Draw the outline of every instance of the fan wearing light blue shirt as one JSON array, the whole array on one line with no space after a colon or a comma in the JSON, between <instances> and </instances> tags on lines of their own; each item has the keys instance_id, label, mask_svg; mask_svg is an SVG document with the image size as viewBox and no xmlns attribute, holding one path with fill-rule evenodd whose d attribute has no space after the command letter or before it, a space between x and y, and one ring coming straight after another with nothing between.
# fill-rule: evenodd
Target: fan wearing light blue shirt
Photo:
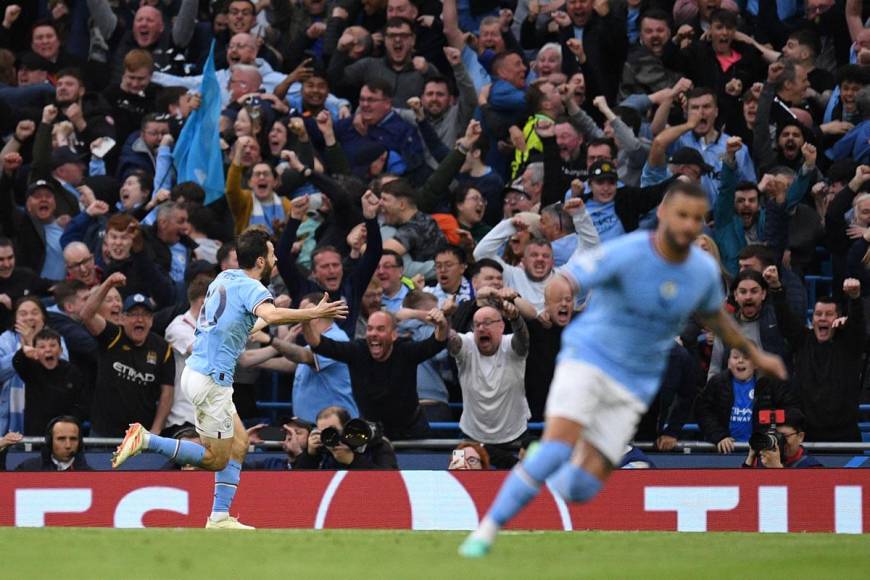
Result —
<instances>
[{"instance_id":1,"label":"fan wearing light blue shirt","mask_svg":"<svg viewBox=\"0 0 870 580\"><path fill-rule=\"evenodd\" d=\"M562 336L562 347L547 402L545 429L541 445L511 472L478 529L467 538L458 551L464 557L481 557L489 553L498 531L532 500L549 477L549 487L569 501L586 502L595 497L621 457L651 399L657 393L674 339L694 312L727 343L746 352L761 370L785 379L786 371L782 360L764 352L746 339L722 306L724 300L717 264L693 243L703 229L708 208L707 195L698 185L680 180L671 185L656 213L660 224L655 232L633 232L575 257L551 283L569 285L575 292L582 288L591 292L587 309L568 326Z\"/></svg>"},{"instance_id":2,"label":"fan wearing light blue shirt","mask_svg":"<svg viewBox=\"0 0 870 580\"><path fill-rule=\"evenodd\" d=\"M323 318L330 319L347 317L347 306L340 302L329 303L326 295L316 307L297 310L276 307L264 283L269 282L275 263L274 247L267 232L256 227L245 231L237 238L236 251L239 269L224 270L210 285L200 312L191 356L187 359L180 386L195 408L195 426L204 445L151 434L138 423L132 424L113 456L112 465L115 469L129 458L146 450L159 453L182 465L188 464L215 472L215 497L211 515L206 522L206 528L233 529L252 529L229 515L229 509L239 484L241 466L247 451L248 437L232 402L233 373L250 333L271 324L287 324Z\"/></svg>"}]
</instances>

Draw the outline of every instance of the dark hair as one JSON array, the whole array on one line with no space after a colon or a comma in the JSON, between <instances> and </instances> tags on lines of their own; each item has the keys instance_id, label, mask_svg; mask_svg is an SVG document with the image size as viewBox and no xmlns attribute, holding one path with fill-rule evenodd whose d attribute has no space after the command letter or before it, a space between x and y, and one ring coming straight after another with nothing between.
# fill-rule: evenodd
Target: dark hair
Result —
<instances>
[{"instance_id":1,"label":"dark hair","mask_svg":"<svg viewBox=\"0 0 870 580\"><path fill-rule=\"evenodd\" d=\"M342 427L351 419L350 413L344 407L338 406L328 406L317 413L316 420L318 420L333 415L337 416Z\"/></svg>"},{"instance_id":2,"label":"dark hair","mask_svg":"<svg viewBox=\"0 0 870 580\"><path fill-rule=\"evenodd\" d=\"M384 26L384 31L389 28L399 28L404 26L408 26L411 30L411 34L415 34L415 30L414 23L409 19L401 17L397 17L393 16L395 17L388 18Z\"/></svg>"},{"instance_id":3,"label":"dark hair","mask_svg":"<svg viewBox=\"0 0 870 580\"><path fill-rule=\"evenodd\" d=\"M37 305L42 314L44 324L47 324L48 320L46 308L39 298L34 295L26 295L20 297L14 301L12 312L17 314L17 310L26 302L31 302Z\"/></svg>"},{"instance_id":4,"label":"dark hair","mask_svg":"<svg viewBox=\"0 0 870 580\"><path fill-rule=\"evenodd\" d=\"M186 202L191 202L200 205L204 203L206 195L205 190L198 183L191 181L187 181L176 184L171 190L170 197L171 201L176 201L180 198L183 197Z\"/></svg>"},{"instance_id":5,"label":"dark hair","mask_svg":"<svg viewBox=\"0 0 870 580\"><path fill-rule=\"evenodd\" d=\"M140 128L144 131L145 126L149 123L168 123L169 121L167 117L162 114L153 112L147 114L142 117L140 124Z\"/></svg>"},{"instance_id":6,"label":"dark hair","mask_svg":"<svg viewBox=\"0 0 870 580\"><path fill-rule=\"evenodd\" d=\"M206 296L208 288L213 278L202 276L195 276L187 288L187 298L190 303L194 302L195 300Z\"/></svg>"},{"instance_id":7,"label":"dark hair","mask_svg":"<svg viewBox=\"0 0 870 580\"><path fill-rule=\"evenodd\" d=\"M53 29L55 33L60 40L60 32L57 25L54 21L47 19L39 19L33 23L30 27L30 39L32 43L32 35L36 28L43 27L49 27ZM60 75L59 73L58 79Z\"/></svg>"},{"instance_id":8,"label":"dark hair","mask_svg":"<svg viewBox=\"0 0 870 580\"><path fill-rule=\"evenodd\" d=\"M387 81L378 77L374 77L366 80L363 86L372 92L381 92L386 98L391 99L393 98L394 94L393 86Z\"/></svg>"},{"instance_id":9,"label":"dark hair","mask_svg":"<svg viewBox=\"0 0 870 580\"><path fill-rule=\"evenodd\" d=\"M162 90L159 93L156 100L156 111L162 113L168 113L170 105L177 105L181 97L187 94L188 90L183 87L167 87Z\"/></svg>"},{"instance_id":10,"label":"dark hair","mask_svg":"<svg viewBox=\"0 0 870 580\"><path fill-rule=\"evenodd\" d=\"M0 236L0 247L12 247L14 250L14 245L13 241L9 238L5 236Z\"/></svg>"},{"instance_id":11,"label":"dark hair","mask_svg":"<svg viewBox=\"0 0 870 580\"><path fill-rule=\"evenodd\" d=\"M404 198L410 201L415 207L417 206L418 196L417 192L411 184L407 180L400 178L383 185L382 189L382 193L387 193L399 198Z\"/></svg>"},{"instance_id":12,"label":"dark hair","mask_svg":"<svg viewBox=\"0 0 870 580\"><path fill-rule=\"evenodd\" d=\"M323 300L325 293L316 291L314 292L310 292L306 294L299 300L300 305L303 301L308 301L314 304L319 304L321 300Z\"/></svg>"},{"instance_id":13,"label":"dark hair","mask_svg":"<svg viewBox=\"0 0 870 580\"><path fill-rule=\"evenodd\" d=\"M763 267L771 266L775 264L775 260L771 250L766 246L759 244L749 244L742 249L738 254L738 260L743 260L756 258L761 262Z\"/></svg>"},{"instance_id":14,"label":"dark hair","mask_svg":"<svg viewBox=\"0 0 870 580\"><path fill-rule=\"evenodd\" d=\"M760 198L762 194L758 188L757 184L754 182L746 180L737 183L734 190L735 192L740 191L754 190Z\"/></svg>"},{"instance_id":15,"label":"dark hair","mask_svg":"<svg viewBox=\"0 0 870 580\"><path fill-rule=\"evenodd\" d=\"M806 129L802 123L796 119L792 118L787 118L777 127L776 136L778 140L782 133L787 127L797 127L804 139L807 140L808 135Z\"/></svg>"},{"instance_id":16,"label":"dark hair","mask_svg":"<svg viewBox=\"0 0 870 580\"><path fill-rule=\"evenodd\" d=\"M797 433L805 432L805 416L801 411L801 410L795 407L790 407L786 409L784 422L781 424L794 428Z\"/></svg>"},{"instance_id":17,"label":"dark hair","mask_svg":"<svg viewBox=\"0 0 870 580\"><path fill-rule=\"evenodd\" d=\"M437 256L442 254L447 253L451 254L456 257L460 264L467 264L467 255L465 251L461 248L453 245L444 245L437 249L435 256L437 259Z\"/></svg>"},{"instance_id":18,"label":"dark hair","mask_svg":"<svg viewBox=\"0 0 870 580\"><path fill-rule=\"evenodd\" d=\"M864 66L853 64L846 64L838 69L836 74L837 78L837 84L839 85L845 82L850 82L863 85L867 84L867 78L868 76Z\"/></svg>"},{"instance_id":19,"label":"dark hair","mask_svg":"<svg viewBox=\"0 0 870 580\"><path fill-rule=\"evenodd\" d=\"M665 22L670 29L672 26L671 16L663 10L658 8L649 8L641 14L638 20L638 30L642 25L643 19L651 19Z\"/></svg>"},{"instance_id":20,"label":"dark hair","mask_svg":"<svg viewBox=\"0 0 870 580\"><path fill-rule=\"evenodd\" d=\"M127 174L127 178L134 177L138 180L140 187L143 191L150 194L153 190L154 186L154 177L150 174L141 169L134 169Z\"/></svg>"},{"instance_id":21,"label":"dark hair","mask_svg":"<svg viewBox=\"0 0 870 580\"><path fill-rule=\"evenodd\" d=\"M597 146L605 145L609 147L611 154L612 159L616 158L618 154L618 149L616 144L614 140L610 138L606 137L600 137L589 140L586 145L587 152L590 147Z\"/></svg>"},{"instance_id":22,"label":"dark hair","mask_svg":"<svg viewBox=\"0 0 870 580\"><path fill-rule=\"evenodd\" d=\"M47 327L46 327L35 334L33 342L34 346L39 340L52 340L56 341L60 346L61 342L61 335L55 331Z\"/></svg>"},{"instance_id":23,"label":"dark hair","mask_svg":"<svg viewBox=\"0 0 870 580\"><path fill-rule=\"evenodd\" d=\"M471 145L469 149L469 153L476 150L480 152L480 159L485 159L486 158L490 148L490 140L485 134L481 134L478 138L475 143Z\"/></svg>"},{"instance_id":24,"label":"dark hair","mask_svg":"<svg viewBox=\"0 0 870 580\"><path fill-rule=\"evenodd\" d=\"M840 306L837 302L832 296L822 296L816 298L815 304L813 306L813 310L819 304L833 304L836 308L838 315L841 310Z\"/></svg>"},{"instance_id":25,"label":"dark hair","mask_svg":"<svg viewBox=\"0 0 870 580\"><path fill-rule=\"evenodd\" d=\"M229 255L232 251L236 250L236 246L235 242L231 241L223 244L221 246L217 251L216 258L218 265L225 261Z\"/></svg>"},{"instance_id":26,"label":"dark hair","mask_svg":"<svg viewBox=\"0 0 870 580\"><path fill-rule=\"evenodd\" d=\"M709 199L707 194L703 188L697 183L690 183L679 180L673 181L667 188L662 203L669 201L673 197L677 195L682 195L696 199L702 199L706 201Z\"/></svg>"},{"instance_id":27,"label":"dark hair","mask_svg":"<svg viewBox=\"0 0 870 580\"><path fill-rule=\"evenodd\" d=\"M800 45L808 48L812 51L813 56L817 56L821 51L821 47L819 37L812 29L806 28L801 28L790 33L787 39L793 39Z\"/></svg>"},{"instance_id":28,"label":"dark hair","mask_svg":"<svg viewBox=\"0 0 870 580\"><path fill-rule=\"evenodd\" d=\"M732 29L736 29L738 24L738 15L731 11L720 8L712 11L710 18L710 23L712 24L718 22L727 28Z\"/></svg>"},{"instance_id":29,"label":"dark hair","mask_svg":"<svg viewBox=\"0 0 870 580\"><path fill-rule=\"evenodd\" d=\"M708 95L713 97L714 105L718 104L718 99L716 93L708 87L695 87L689 91L686 95L687 102L698 98L703 97Z\"/></svg>"},{"instance_id":30,"label":"dark hair","mask_svg":"<svg viewBox=\"0 0 870 580\"><path fill-rule=\"evenodd\" d=\"M384 249L382 252L382 256L393 256L395 260L395 265L399 266L403 268L404 267L404 263L401 255L395 251L388 249Z\"/></svg>"},{"instance_id":31,"label":"dark hair","mask_svg":"<svg viewBox=\"0 0 870 580\"><path fill-rule=\"evenodd\" d=\"M489 268L494 269L503 274L504 269L501 263L491 258L483 258L470 265L468 272L469 277L477 276L483 268Z\"/></svg>"},{"instance_id":32,"label":"dark hair","mask_svg":"<svg viewBox=\"0 0 870 580\"><path fill-rule=\"evenodd\" d=\"M527 111L530 116L538 113L546 97L540 86L550 81L542 81L540 82L536 82L531 84L526 91L526 95Z\"/></svg>"},{"instance_id":33,"label":"dark hair","mask_svg":"<svg viewBox=\"0 0 870 580\"><path fill-rule=\"evenodd\" d=\"M761 273L754 270L744 269L739 272L734 278L731 285L730 292L733 296L734 295L740 283L745 280L750 280L756 282L764 291L768 291L768 286Z\"/></svg>"},{"instance_id":34,"label":"dark hair","mask_svg":"<svg viewBox=\"0 0 870 580\"><path fill-rule=\"evenodd\" d=\"M66 280L58 283L54 286L53 295L55 301L60 309L63 310L65 305L76 296L79 291L88 289L88 286L79 280Z\"/></svg>"},{"instance_id":35,"label":"dark hair","mask_svg":"<svg viewBox=\"0 0 870 580\"><path fill-rule=\"evenodd\" d=\"M445 77L439 74L433 74L425 79L424 84L424 92L427 85L431 83L442 84L446 85L448 93L455 96L457 92L454 85Z\"/></svg>"},{"instance_id":36,"label":"dark hair","mask_svg":"<svg viewBox=\"0 0 870 580\"><path fill-rule=\"evenodd\" d=\"M247 229L239 235L236 242L237 246L237 260L241 269L250 269L255 267L257 259L261 257L265 258L268 254L268 248L267 244L271 239L270 234L264 229L255 226Z\"/></svg>"},{"instance_id":37,"label":"dark hair","mask_svg":"<svg viewBox=\"0 0 870 580\"><path fill-rule=\"evenodd\" d=\"M208 237L212 238L213 229L217 221L213 211L207 207L193 205L189 211L188 221L197 231L205 233Z\"/></svg>"},{"instance_id":38,"label":"dark hair","mask_svg":"<svg viewBox=\"0 0 870 580\"><path fill-rule=\"evenodd\" d=\"M483 196L483 192L481 192L477 184L473 182L469 181L461 185L456 191L454 195L453 204L454 210L456 207L464 202L469 192L473 190L481 193L481 196Z\"/></svg>"},{"instance_id":39,"label":"dark hair","mask_svg":"<svg viewBox=\"0 0 870 580\"><path fill-rule=\"evenodd\" d=\"M68 67L63 69L62 69L57 73L56 78L57 79L64 77L71 77L75 78L82 87L84 87L84 78L80 69L76 67Z\"/></svg>"},{"instance_id":40,"label":"dark hair","mask_svg":"<svg viewBox=\"0 0 870 580\"><path fill-rule=\"evenodd\" d=\"M437 305L438 298L433 294L420 290L411 290L405 297L402 302L402 306L405 308L414 309L420 309L423 305L425 301L430 301L434 300Z\"/></svg>"}]
</instances>

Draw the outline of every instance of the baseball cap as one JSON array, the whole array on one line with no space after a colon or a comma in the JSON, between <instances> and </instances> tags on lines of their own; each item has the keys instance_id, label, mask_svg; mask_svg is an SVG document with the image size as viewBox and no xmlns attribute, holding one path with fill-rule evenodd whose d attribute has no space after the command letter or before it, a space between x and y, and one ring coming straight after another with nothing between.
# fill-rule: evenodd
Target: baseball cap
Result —
<instances>
[{"instance_id":1,"label":"baseball cap","mask_svg":"<svg viewBox=\"0 0 870 580\"><path fill-rule=\"evenodd\" d=\"M54 193L54 189L52 185L48 181L40 179L40 180L35 181L29 185L26 194L28 197L33 194L37 191L41 189L47 189L53 193Z\"/></svg>"},{"instance_id":2,"label":"baseball cap","mask_svg":"<svg viewBox=\"0 0 870 580\"><path fill-rule=\"evenodd\" d=\"M124 301L123 306L123 312L127 312L136 307L142 307L153 313L156 309L156 306L153 300L149 297L140 293L129 295Z\"/></svg>"},{"instance_id":3,"label":"baseball cap","mask_svg":"<svg viewBox=\"0 0 870 580\"><path fill-rule=\"evenodd\" d=\"M618 180L618 176L616 168L612 162L607 160L600 160L593 163L588 172L588 179L592 180L601 179L609 179Z\"/></svg>"},{"instance_id":4,"label":"baseball cap","mask_svg":"<svg viewBox=\"0 0 870 580\"><path fill-rule=\"evenodd\" d=\"M691 147L683 147L674 152L668 161L669 164L686 165L695 165L699 167L702 173L706 173L712 171L713 168L705 162L703 157L699 151Z\"/></svg>"},{"instance_id":5,"label":"baseball cap","mask_svg":"<svg viewBox=\"0 0 870 580\"><path fill-rule=\"evenodd\" d=\"M314 429L314 425L309 422L304 420L297 416L291 417L282 417L280 422L282 426L296 426L310 431Z\"/></svg>"},{"instance_id":6,"label":"baseball cap","mask_svg":"<svg viewBox=\"0 0 870 580\"><path fill-rule=\"evenodd\" d=\"M85 163L83 156L66 147L61 147L52 151L51 160L51 168L55 169L63 165L70 163Z\"/></svg>"},{"instance_id":7,"label":"baseball cap","mask_svg":"<svg viewBox=\"0 0 870 580\"><path fill-rule=\"evenodd\" d=\"M17 67L21 69L32 71L52 71L53 66L49 61L31 51L28 51L21 54L18 58Z\"/></svg>"}]
</instances>

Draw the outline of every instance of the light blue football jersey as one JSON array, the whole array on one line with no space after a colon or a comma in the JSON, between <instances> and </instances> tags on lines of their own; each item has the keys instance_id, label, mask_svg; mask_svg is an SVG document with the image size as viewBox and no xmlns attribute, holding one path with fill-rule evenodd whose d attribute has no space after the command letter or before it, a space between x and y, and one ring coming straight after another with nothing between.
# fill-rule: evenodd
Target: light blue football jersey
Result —
<instances>
[{"instance_id":1,"label":"light blue football jersey","mask_svg":"<svg viewBox=\"0 0 870 580\"><path fill-rule=\"evenodd\" d=\"M694 245L686 260L679 264L666 262L654 248L652 235L646 231L639 231L618 238L573 258L562 270L576 280L582 288L592 292L586 310L572 321L563 334L559 360L575 360L594 365L623 385L640 400L648 405L658 390L675 337L682 331L692 313L713 314L721 308L724 298L718 269L713 259Z\"/></svg>"},{"instance_id":2,"label":"light blue football jersey","mask_svg":"<svg viewBox=\"0 0 870 580\"><path fill-rule=\"evenodd\" d=\"M271 294L262 283L247 276L242 270L234 269L221 272L209 286L197 323L194 346L191 355L186 362L187 366L198 372L211 376L214 381L221 385L232 386L234 370L238 359L244 349L249 334L257 319L254 310L261 304L272 299Z\"/></svg>"}]
</instances>

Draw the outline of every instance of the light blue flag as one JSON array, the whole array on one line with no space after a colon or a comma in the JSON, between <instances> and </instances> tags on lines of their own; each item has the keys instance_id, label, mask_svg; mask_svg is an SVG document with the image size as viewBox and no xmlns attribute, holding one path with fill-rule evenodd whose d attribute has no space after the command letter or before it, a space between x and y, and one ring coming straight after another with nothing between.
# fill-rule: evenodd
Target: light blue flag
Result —
<instances>
[{"instance_id":1,"label":"light blue flag","mask_svg":"<svg viewBox=\"0 0 870 580\"><path fill-rule=\"evenodd\" d=\"M180 134L173 153L177 174L177 182L193 181L202 186L206 192L205 204L209 204L223 197L225 193L225 180L219 130L221 109L221 92L214 65L214 40L203 72L200 92L202 99L200 107L190 114Z\"/></svg>"}]
</instances>

